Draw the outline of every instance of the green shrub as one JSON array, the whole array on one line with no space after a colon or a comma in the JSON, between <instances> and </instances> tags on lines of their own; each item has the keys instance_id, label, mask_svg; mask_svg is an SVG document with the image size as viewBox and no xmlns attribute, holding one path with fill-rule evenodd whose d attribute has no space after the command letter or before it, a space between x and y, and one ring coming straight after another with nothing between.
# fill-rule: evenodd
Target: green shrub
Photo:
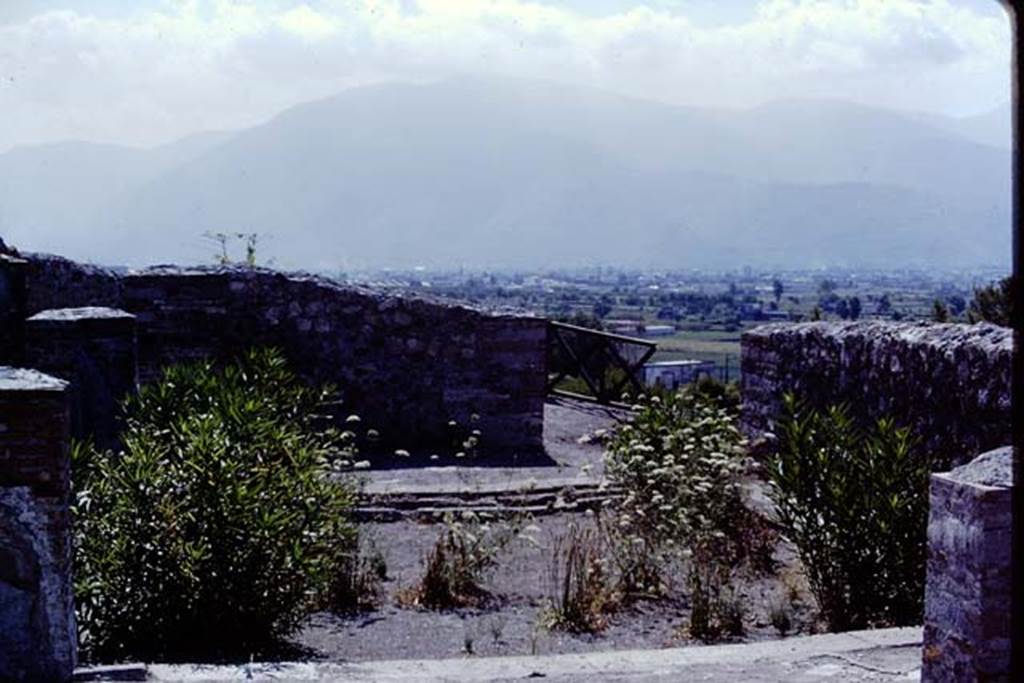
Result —
<instances>
[{"instance_id":1,"label":"green shrub","mask_svg":"<svg viewBox=\"0 0 1024 683\"><path fill-rule=\"evenodd\" d=\"M680 391L672 394L639 397L633 421L618 430L606 450L606 472L611 481L622 489L625 497L613 505L609 529L623 593L659 593L664 583L662 575L668 556L683 552L692 557L734 565L757 553L765 553L759 544L774 545L770 534L751 534L751 530L764 529L766 524L742 505L740 479L746 467L745 444L729 412L715 401L694 391Z\"/></svg>"},{"instance_id":2,"label":"green shrub","mask_svg":"<svg viewBox=\"0 0 1024 683\"><path fill-rule=\"evenodd\" d=\"M76 598L83 651L87 657L111 659L129 656L153 659L248 653L293 630L311 607L321 601L354 545L354 529L347 517L354 499L352 486L330 475L353 457L352 434L324 427L323 408L332 394L329 388L309 388L298 381L275 350L259 350L221 368L206 362L173 367L127 403L123 453L100 452L84 444L76 447L73 458Z\"/></svg>"},{"instance_id":3,"label":"green shrub","mask_svg":"<svg viewBox=\"0 0 1024 683\"><path fill-rule=\"evenodd\" d=\"M702 375L686 388L687 390L713 401L720 407L725 409L732 415L738 414L741 402L741 397L738 381L722 382L709 375Z\"/></svg>"},{"instance_id":4,"label":"green shrub","mask_svg":"<svg viewBox=\"0 0 1024 683\"><path fill-rule=\"evenodd\" d=\"M773 494L785 532L796 546L823 616L832 630L921 623L926 554L929 460L913 449L914 442L908 430L897 428L891 420L881 418L869 429L859 429L843 406L833 406L822 412L801 404L792 396L785 396L785 419L780 423L778 452L768 464Z\"/></svg>"}]
</instances>

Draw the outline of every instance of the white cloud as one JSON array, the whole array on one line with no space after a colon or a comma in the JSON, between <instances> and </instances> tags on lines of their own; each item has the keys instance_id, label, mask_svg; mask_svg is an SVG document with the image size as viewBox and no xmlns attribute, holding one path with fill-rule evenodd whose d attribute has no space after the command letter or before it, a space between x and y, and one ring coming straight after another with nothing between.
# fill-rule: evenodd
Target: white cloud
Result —
<instances>
[{"instance_id":1,"label":"white cloud","mask_svg":"<svg viewBox=\"0 0 1024 683\"><path fill-rule=\"evenodd\" d=\"M689 20L683 13L636 4L597 17L527 0L325 0L300 4L186 0L119 17L94 17L72 11L55 11L0 26L0 151L14 144L73 138L152 144L195 131L251 125L296 102L326 96L353 85L385 79L430 79L463 72L491 73L590 83L612 90L676 103L743 106L781 97L839 97L888 106L953 112L985 109L1009 98L1010 29L1006 18L947 0L764 0L747 19L710 26Z\"/></svg>"}]
</instances>

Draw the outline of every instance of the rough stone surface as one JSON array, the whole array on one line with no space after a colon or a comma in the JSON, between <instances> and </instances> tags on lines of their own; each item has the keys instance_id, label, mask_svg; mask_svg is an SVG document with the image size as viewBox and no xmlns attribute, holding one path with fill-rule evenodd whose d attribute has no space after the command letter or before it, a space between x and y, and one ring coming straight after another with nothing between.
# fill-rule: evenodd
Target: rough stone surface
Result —
<instances>
[{"instance_id":1,"label":"rough stone surface","mask_svg":"<svg viewBox=\"0 0 1024 683\"><path fill-rule=\"evenodd\" d=\"M982 455L970 463L946 473L933 474L931 483L922 681L986 681L1009 680L1011 617L1011 540L1012 448L1006 447Z\"/></svg>"},{"instance_id":2,"label":"rough stone surface","mask_svg":"<svg viewBox=\"0 0 1024 683\"><path fill-rule=\"evenodd\" d=\"M67 386L67 382L47 375L36 370L23 368L17 368L6 366L0 366L0 391L5 392L44 392L49 391L62 392Z\"/></svg>"},{"instance_id":3,"label":"rough stone surface","mask_svg":"<svg viewBox=\"0 0 1024 683\"><path fill-rule=\"evenodd\" d=\"M330 382L341 388L345 411L359 412L366 425L379 428L385 441L397 446L444 445L452 440L451 420L468 430L471 415L479 414L483 449L518 454L542 449L543 403L546 386L546 321L535 317L481 310L418 297L396 297L306 274L286 274L265 269L160 267L126 274L79 264L55 257L31 255L27 281L28 311L86 305L117 307L136 315L139 377L143 383L155 379L167 364L203 358L224 359L255 345L279 346L300 374L313 381Z\"/></svg>"},{"instance_id":4,"label":"rough stone surface","mask_svg":"<svg viewBox=\"0 0 1024 683\"><path fill-rule=\"evenodd\" d=\"M23 346L23 321L26 315L25 280L28 262L22 259L0 253L0 363L20 363Z\"/></svg>"},{"instance_id":5,"label":"rough stone surface","mask_svg":"<svg viewBox=\"0 0 1024 683\"><path fill-rule=\"evenodd\" d=\"M663 648L656 650L625 650L540 656L453 657L448 659L411 659L369 662L324 663L316 662L272 662L235 665L155 664L147 667L150 681L201 682L207 683L243 680L288 682L307 681L346 681L355 682L414 681L483 682L540 680L564 683L590 683L594 681L625 681L669 683L688 681L767 683L817 683L821 681L916 681L920 633L916 627L806 636L754 643Z\"/></svg>"},{"instance_id":6,"label":"rough stone surface","mask_svg":"<svg viewBox=\"0 0 1024 683\"><path fill-rule=\"evenodd\" d=\"M840 323L826 322L765 325L745 333L742 338L743 425L752 436L773 429L780 415L782 394L788 391L819 404L845 402L859 418L872 419L886 415L913 429L928 450L942 462L957 463L967 454L976 454L1010 442L1010 405L1012 330L988 324L969 325L864 321Z\"/></svg>"},{"instance_id":7,"label":"rough stone surface","mask_svg":"<svg viewBox=\"0 0 1024 683\"><path fill-rule=\"evenodd\" d=\"M118 307L121 297L121 281L118 273L106 268L77 262L58 256L46 254L22 254L28 264L26 271L26 315L31 315L47 309L99 306Z\"/></svg>"},{"instance_id":8,"label":"rough stone surface","mask_svg":"<svg viewBox=\"0 0 1024 683\"><path fill-rule=\"evenodd\" d=\"M137 380L135 317L118 309L95 307L82 308L45 310L29 318L25 324L26 362L36 368L70 382L72 436L81 439L91 438L100 448L116 448L119 440L121 403L126 396L135 391Z\"/></svg>"},{"instance_id":9,"label":"rough stone surface","mask_svg":"<svg viewBox=\"0 0 1024 683\"><path fill-rule=\"evenodd\" d=\"M69 508L70 485L69 440L69 414L65 382L31 371L1 367L0 372L0 680L25 681L61 681L70 678L76 659L76 640L71 579L71 552Z\"/></svg>"}]
</instances>

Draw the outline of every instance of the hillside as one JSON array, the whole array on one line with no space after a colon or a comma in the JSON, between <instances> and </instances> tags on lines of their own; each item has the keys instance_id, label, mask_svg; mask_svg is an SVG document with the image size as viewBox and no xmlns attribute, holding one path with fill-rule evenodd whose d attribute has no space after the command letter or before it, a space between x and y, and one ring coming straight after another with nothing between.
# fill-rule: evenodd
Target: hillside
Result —
<instances>
[{"instance_id":1,"label":"hillside","mask_svg":"<svg viewBox=\"0 0 1024 683\"><path fill-rule=\"evenodd\" d=\"M542 266L598 262L666 266L850 264L854 265L1008 263L1010 236L1010 158L1008 150L982 144L956 132L956 121L929 120L837 101L782 101L747 110L682 108L532 81L455 79L428 85L394 84L364 87L284 111L266 124L234 133L197 136L148 151L78 143L14 149L0 157L0 230L13 244L111 263L209 260L209 248L200 237L204 231L263 232L261 254L284 266L328 269L342 266L427 265Z\"/></svg>"}]
</instances>

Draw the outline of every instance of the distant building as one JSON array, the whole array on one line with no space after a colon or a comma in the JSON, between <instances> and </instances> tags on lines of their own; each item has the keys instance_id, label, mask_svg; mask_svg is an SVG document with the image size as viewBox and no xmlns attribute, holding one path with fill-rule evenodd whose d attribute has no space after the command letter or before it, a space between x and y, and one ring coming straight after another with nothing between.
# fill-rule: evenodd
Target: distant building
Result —
<instances>
[{"instance_id":1,"label":"distant building","mask_svg":"<svg viewBox=\"0 0 1024 683\"><path fill-rule=\"evenodd\" d=\"M632 335L638 334L642 323L640 320L632 319L617 319L605 318L602 322L606 330L617 334Z\"/></svg>"},{"instance_id":2,"label":"distant building","mask_svg":"<svg viewBox=\"0 0 1024 683\"><path fill-rule=\"evenodd\" d=\"M738 312L741 319L748 320L762 320L766 317L760 302L756 303L741 303L738 308Z\"/></svg>"},{"instance_id":3,"label":"distant building","mask_svg":"<svg viewBox=\"0 0 1024 683\"><path fill-rule=\"evenodd\" d=\"M665 361L649 362L643 366L643 381L646 386L654 386L659 384L665 388L674 389L682 385L692 383L701 375L713 375L717 364L713 361L691 360L676 360L674 361Z\"/></svg>"},{"instance_id":4,"label":"distant building","mask_svg":"<svg viewBox=\"0 0 1024 683\"><path fill-rule=\"evenodd\" d=\"M769 310L764 312L764 319L771 321L788 321L792 318L789 312L780 310Z\"/></svg>"},{"instance_id":5,"label":"distant building","mask_svg":"<svg viewBox=\"0 0 1024 683\"><path fill-rule=\"evenodd\" d=\"M656 336L670 336L676 333L676 328L671 325L647 325L640 329L640 334L647 337Z\"/></svg>"}]
</instances>

